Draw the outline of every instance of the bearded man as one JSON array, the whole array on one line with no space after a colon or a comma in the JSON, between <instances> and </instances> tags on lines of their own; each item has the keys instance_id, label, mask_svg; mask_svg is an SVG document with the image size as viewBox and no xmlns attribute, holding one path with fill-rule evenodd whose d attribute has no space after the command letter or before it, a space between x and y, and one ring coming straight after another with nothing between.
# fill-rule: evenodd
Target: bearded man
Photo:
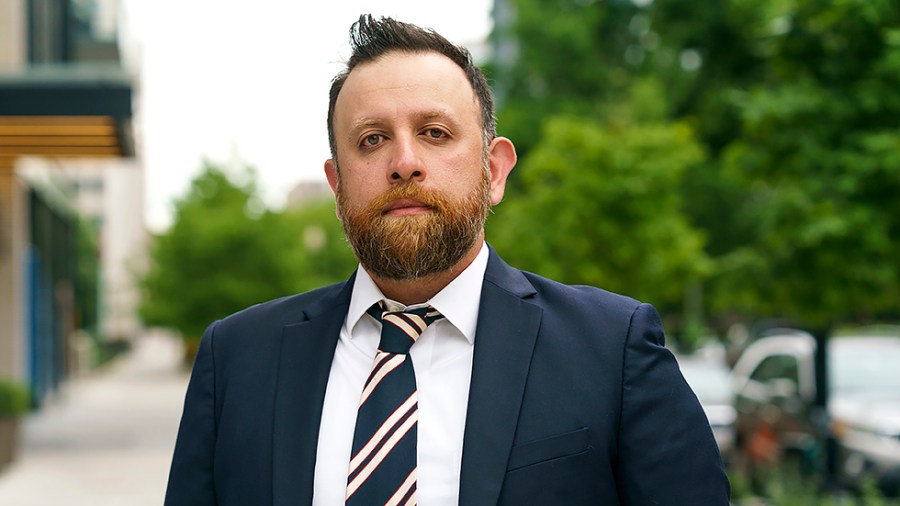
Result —
<instances>
[{"instance_id":1,"label":"bearded man","mask_svg":"<svg viewBox=\"0 0 900 506\"><path fill-rule=\"evenodd\" d=\"M337 214L361 266L346 282L255 306L211 324L202 339L188 390L166 494L166 505L495 505L728 505L730 488L706 417L667 349L658 315L651 306L593 287L570 287L508 266L484 241L484 226L491 207L500 202L516 158L513 142L496 134L492 91L467 52L433 31L390 19L364 15L351 29L352 57L332 83L328 116L331 156L324 171L337 199Z\"/></svg>"}]
</instances>

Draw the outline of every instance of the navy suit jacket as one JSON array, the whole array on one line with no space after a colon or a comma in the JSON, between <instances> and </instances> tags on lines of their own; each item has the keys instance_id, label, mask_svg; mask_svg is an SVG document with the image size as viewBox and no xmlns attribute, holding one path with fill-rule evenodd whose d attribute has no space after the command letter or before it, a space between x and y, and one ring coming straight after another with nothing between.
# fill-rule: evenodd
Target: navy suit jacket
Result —
<instances>
[{"instance_id":1,"label":"navy suit jacket","mask_svg":"<svg viewBox=\"0 0 900 506\"><path fill-rule=\"evenodd\" d=\"M726 506L729 502L729 485L707 419L665 345L660 319L652 306L595 288L566 286L508 266L491 250L483 285L464 438L460 484L460 505L643 505ZM348 308L354 278L346 282L255 306L212 324L203 335L187 393L168 484L165 505L305 505L311 503L320 418L333 355Z\"/></svg>"}]
</instances>

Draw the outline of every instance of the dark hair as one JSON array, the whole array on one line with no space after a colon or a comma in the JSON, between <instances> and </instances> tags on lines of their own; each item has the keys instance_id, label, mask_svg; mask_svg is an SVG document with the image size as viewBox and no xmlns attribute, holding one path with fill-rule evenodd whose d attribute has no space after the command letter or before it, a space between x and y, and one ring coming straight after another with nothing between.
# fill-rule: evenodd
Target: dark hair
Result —
<instances>
[{"instance_id":1,"label":"dark hair","mask_svg":"<svg viewBox=\"0 0 900 506\"><path fill-rule=\"evenodd\" d=\"M350 27L350 42L352 54L343 71L336 75L331 84L327 123L329 141L332 158L337 162L337 148L333 125L335 105L339 94L350 73L357 65L376 60L390 51L417 52L436 52L449 58L463 70L481 106L484 144L486 149L496 135L496 121L494 115L494 102L491 90L481 70L474 64L470 53L466 48L454 44L433 30L402 22L386 17L376 20L369 14L364 14Z\"/></svg>"}]
</instances>

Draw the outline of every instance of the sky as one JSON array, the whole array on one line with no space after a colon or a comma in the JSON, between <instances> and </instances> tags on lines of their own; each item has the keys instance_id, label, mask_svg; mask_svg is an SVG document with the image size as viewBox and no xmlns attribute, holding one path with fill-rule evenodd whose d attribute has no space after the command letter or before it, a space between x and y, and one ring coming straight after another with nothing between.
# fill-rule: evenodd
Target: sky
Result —
<instances>
[{"instance_id":1,"label":"sky","mask_svg":"<svg viewBox=\"0 0 900 506\"><path fill-rule=\"evenodd\" d=\"M330 81L349 56L348 29L362 12L388 16L433 28L457 44L473 45L483 41L490 31L491 0L467 0L439 3L404 0L301 2L293 0L122 0L120 16L120 37L127 66L136 73L135 132L138 154L145 169L145 217L149 229L158 233L171 224L174 199L185 194L193 177L199 172L204 158L232 168L242 162L255 166L264 198L273 208L281 207L289 190L299 181L324 180L323 163L329 155L325 122Z\"/></svg>"}]
</instances>

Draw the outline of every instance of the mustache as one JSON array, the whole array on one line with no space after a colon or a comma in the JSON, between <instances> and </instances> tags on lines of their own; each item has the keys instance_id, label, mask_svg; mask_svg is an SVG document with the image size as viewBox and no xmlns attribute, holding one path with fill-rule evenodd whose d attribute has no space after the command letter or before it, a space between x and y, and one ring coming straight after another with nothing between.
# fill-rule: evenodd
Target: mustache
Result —
<instances>
[{"instance_id":1,"label":"mustache","mask_svg":"<svg viewBox=\"0 0 900 506\"><path fill-rule=\"evenodd\" d=\"M404 199L415 200L436 211L444 211L448 206L448 199L442 191L424 188L420 184L413 182L407 182L393 187L389 190L376 198L368 205L369 209L383 213L387 211L390 205L395 201Z\"/></svg>"}]
</instances>

